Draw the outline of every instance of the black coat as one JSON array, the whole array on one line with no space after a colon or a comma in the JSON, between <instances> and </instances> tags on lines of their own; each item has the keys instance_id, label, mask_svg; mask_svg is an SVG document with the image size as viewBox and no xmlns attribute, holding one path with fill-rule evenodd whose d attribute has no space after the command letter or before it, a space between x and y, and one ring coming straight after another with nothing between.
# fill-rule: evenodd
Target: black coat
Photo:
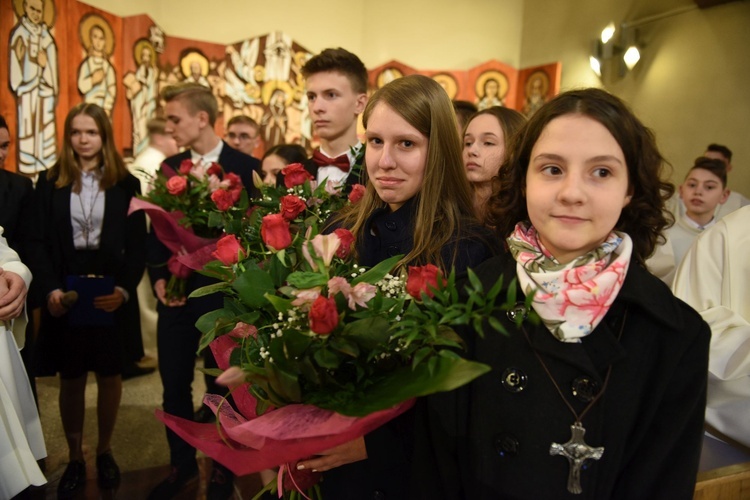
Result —
<instances>
[{"instance_id":1,"label":"black coat","mask_svg":"<svg viewBox=\"0 0 750 500\"><path fill-rule=\"evenodd\" d=\"M322 489L325 500L371 499L376 500L412 499L409 490L414 427L414 411L408 411L364 437L368 459L332 469L323 475ZM377 210L371 215L362 231L364 237L357 245L360 264L369 267L398 254L406 254L413 248L413 219L415 202L413 198L395 212L385 209ZM474 267L492 256L497 248L495 238L481 226L475 223L467 225L455 239L444 246L441 253L444 266L451 269L451 262L459 274L469 267ZM453 258L454 249L457 255L454 263Z\"/></svg>"},{"instance_id":2,"label":"black coat","mask_svg":"<svg viewBox=\"0 0 750 500\"><path fill-rule=\"evenodd\" d=\"M446 499L492 499L505 498L552 499L575 498L607 499L692 498L702 441L710 328L695 311L674 296L664 284L632 261L622 288L602 322L580 343L561 343L542 325L525 325L530 342L503 313L497 317L509 331L508 337L487 328L483 339L470 332L467 336L474 359L491 365L492 371L457 391L430 396L419 403L413 498ZM571 495L566 490L569 467L566 458L550 455L550 444L568 442L574 419L533 352L540 354L570 405L580 414L588 403L573 395L574 388L581 397L601 387L611 365L612 369L607 389L581 422L586 429L585 440L590 446L605 447L600 461L589 461L581 474L582 495ZM516 263L508 254L491 259L475 270L487 288L502 274L509 278L516 276ZM524 297L518 286L517 297Z\"/></svg>"},{"instance_id":3,"label":"black coat","mask_svg":"<svg viewBox=\"0 0 750 500\"><path fill-rule=\"evenodd\" d=\"M0 225L4 230L3 235L6 239L9 246L19 253L22 260L26 260L26 243L34 229L33 218L33 185L30 179L21 175L10 172L0 168Z\"/></svg>"},{"instance_id":4,"label":"black coat","mask_svg":"<svg viewBox=\"0 0 750 500\"><path fill-rule=\"evenodd\" d=\"M146 227L143 211L127 216L131 199L140 193L140 181L129 173L125 178L112 187L106 190L103 221L99 251L101 266L109 274L114 276L115 285L127 290L129 298L115 313L115 324L122 337L141 335L137 288L145 267L145 243ZM65 289L65 277L72 273L67 264L75 260L76 250L74 246L70 209L71 185L61 188L55 188L55 179L48 179L43 173L37 183L34 199L38 227L34 235L36 248L31 261L35 289L39 291L41 303L47 303L43 298L56 289ZM40 329L40 367L44 372L39 375L50 374L57 369L54 365L56 354L55 339L61 338L57 331L66 325L65 318L52 318L44 306Z\"/></svg>"}]
</instances>

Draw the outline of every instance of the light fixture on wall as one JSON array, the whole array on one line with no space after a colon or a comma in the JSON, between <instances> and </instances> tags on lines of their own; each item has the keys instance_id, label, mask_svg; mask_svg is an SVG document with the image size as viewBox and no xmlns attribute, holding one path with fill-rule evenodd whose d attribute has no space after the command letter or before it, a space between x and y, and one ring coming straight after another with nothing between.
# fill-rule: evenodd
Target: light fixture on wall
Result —
<instances>
[{"instance_id":1,"label":"light fixture on wall","mask_svg":"<svg viewBox=\"0 0 750 500\"><path fill-rule=\"evenodd\" d=\"M633 28L626 29L624 23L617 27L614 22L610 22L602 31L600 37L592 42L592 52L589 59L591 68L599 77L616 75L621 78L640 61L640 51L637 36L637 30Z\"/></svg>"},{"instance_id":2,"label":"light fixture on wall","mask_svg":"<svg viewBox=\"0 0 750 500\"><path fill-rule=\"evenodd\" d=\"M646 24L697 9L697 4L678 8L634 21L623 22L618 26L612 21L602 30L600 37L592 41L592 48L589 61L592 70L602 79L622 78L637 65L641 58L641 52L644 46L639 37L639 32L638 28Z\"/></svg>"}]
</instances>

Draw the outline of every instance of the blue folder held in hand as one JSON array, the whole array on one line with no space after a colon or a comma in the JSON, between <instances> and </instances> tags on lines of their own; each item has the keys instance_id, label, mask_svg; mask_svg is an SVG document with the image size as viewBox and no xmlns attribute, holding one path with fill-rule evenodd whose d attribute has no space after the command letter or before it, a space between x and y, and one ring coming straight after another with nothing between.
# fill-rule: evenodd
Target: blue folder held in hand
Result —
<instances>
[{"instance_id":1,"label":"blue folder held in hand","mask_svg":"<svg viewBox=\"0 0 750 500\"><path fill-rule=\"evenodd\" d=\"M68 291L73 290L78 293L78 300L70 309L68 313L68 324L73 327L109 327L115 325L114 313L94 308L94 297L114 294L115 281L113 276L77 275L72 275L66 277L66 287Z\"/></svg>"}]
</instances>

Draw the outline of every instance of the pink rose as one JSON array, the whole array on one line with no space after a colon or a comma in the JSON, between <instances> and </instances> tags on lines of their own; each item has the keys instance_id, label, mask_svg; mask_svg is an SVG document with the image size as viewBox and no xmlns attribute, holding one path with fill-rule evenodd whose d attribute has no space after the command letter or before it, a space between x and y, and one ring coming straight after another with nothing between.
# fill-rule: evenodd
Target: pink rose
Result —
<instances>
[{"instance_id":1,"label":"pink rose","mask_svg":"<svg viewBox=\"0 0 750 500\"><path fill-rule=\"evenodd\" d=\"M321 287L315 287L310 289L296 290L291 293L296 297L292 302L292 305L296 307L300 307L303 311L307 311L315 300L320 296Z\"/></svg>"},{"instance_id":2,"label":"pink rose","mask_svg":"<svg viewBox=\"0 0 750 500\"><path fill-rule=\"evenodd\" d=\"M245 373L240 367L235 366L231 366L220 375L216 379L216 383L223 386L233 388L240 385L244 384L246 382Z\"/></svg>"},{"instance_id":3,"label":"pink rose","mask_svg":"<svg viewBox=\"0 0 750 500\"><path fill-rule=\"evenodd\" d=\"M211 199L215 204L218 210L222 211L226 211L234 205L234 199L232 193L228 191L223 189L215 190L211 195Z\"/></svg>"},{"instance_id":4,"label":"pink rose","mask_svg":"<svg viewBox=\"0 0 750 500\"><path fill-rule=\"evenodd\" d=\"M408 271L408 275L406 287L407 292L413 297L419 299L422 292L426 293L429 297L433 297L434 293L431 288L438 289L438 280L444 283L439 268L432 264L428 264L425 266L409 266Z\"/></svg>"},{"instance_id":5,"label":"pink rose","mask_svg":"<svg viewBox=\"0 0 750 500\"><path fill-rule=\"evenodd\" d=\"M186 266L179 261L177 254L173 254L168 260L167 265L169 272L177 278L182 279L186 279L193 273L192 269Z\"/></svg>"},{"instance_id":6,"label":"pink rose","mask_svg":"<svg viewBox=\"0 0 750 500\"><path fill-rule=\"evenodd\" d=\"M362 199L365 193L365 187L360 184L354 184L348 198L351 203L356 203Z\"/></svg>"},{"instance_id":7,"label":"pink rose","mask_svg":"<svg viewBox=\"0 0 750 500\"><path fill-rule=\"evenodd\" d=\"M253 325L248 324L243 322L238 322L235 327L228 335L235 338L244 338L253 337L253 338L257 336L257 328Z\"/></svg>"},{"instance_id":8,"label":"pink rose","mask_svg":"<svg viewBox=\"0 0 750 500\"><path fill-rule=\"evenodd\" d=\"M340 228L333 231L338 236L341 241L341 244L337 250L336 253L337 256L342 259L346 259L350 255L352 248L355 239L352 233L348 229Z\"/></svg>"},{"instance_id":9,"label":"pink rose","mask_svg":"<svg viewBox=\"0 0 750 500\"><path fill-rule=\"evenodd\" d=\"M287 195L280 198L281 206L281 215L287 220L292 221L301 213L306 209L306 205L304 201L297 196L291 195Z\"/></svg>"},{"instance_id":10,"label":"pink rose","mask_svg":"<svg viewBox=\"0 0 750 500\"><path fill-rule=\"evenodd\" d=\"M328 180L326 183L325 190L326 193L332 196L341 194L343 187L342 182Z\"/></svg>"},{"instance_id":11,"label":"pink rose","mask_svg":"<svg viewBox=\"0 0 750 500\"><path fill-rule=\"evenodd\" d=\"M181 161L179 168L179 173L185 175L189 173L193 166L193 164L192 160L188 159Z\"/></svg>"},{"instance_id":12,"label":"pink rose","mask_svg":"<svg viewBox=\"0 0 750 500\"><path fill-rule=\"evenodd\" d=\"M356 309L355 305L365 308L367 307L367 302L374 298L377 292L377 287L368 283L361 282L354 286L348 299L348 305L352 311Z\"/></svg>"},{"instance_id":13,"label":"pink rose","mask_svg":"<svg viewBox=\"0 0 750 500\"><path fill-rule=\"evenodd\" d=\"M271 214L263 217L261 227L261 236L264 243L275 250L281 250L286 248L292 243L292 239L289 226L289 222L280 214Z\"/></svg>"},{"instance_id":14,"label":"pink rose","mask_svg":"<svg viewBox=\"0 0 750 500\"><path fill-rule=\"evenodd\" d=\"M236 236L229 234L218 240L216 250L212 254L213 258L220 260L224 265L228 266L237 263L239 259L245 257L245 252Z\"/></svg>"},{"instance_id":15,"label":"pink rose","mask_svg":"<svg viewBox=\"0 0 750 500\"><path fill-rule=\"evenodd\" d=\"M292 163L294 164L287 165L281 172L284 177L284 183L287 188L291 188L295 186L304 184L305 181L315 179L310 173L306 171L303 165L299 163Z\"/></svg>"},{"instance_id":16,"label":"pink rose","mask_svg":"<svg viewBox=\"0 0 750 500\"><path fill-rule=\"evenodd\" d=\"M166 186L168 191L171 195L178 196L182 194L186 191L188 182L186 178L179 176L173 176L167 181Z\"/></svg>"},{"instance_id":17,"label":"pink rose","mask_svg":"<svg viewBox=\"0 0 750 500\"><path fill-rule=\"evenodd\" d=\"M327 298L321 295L313 303L309 313L310 329L315 333L322 335L328 335L337 327L339 320L339 316L335 300L332 296Z\"/></svg>"}]
</instances>

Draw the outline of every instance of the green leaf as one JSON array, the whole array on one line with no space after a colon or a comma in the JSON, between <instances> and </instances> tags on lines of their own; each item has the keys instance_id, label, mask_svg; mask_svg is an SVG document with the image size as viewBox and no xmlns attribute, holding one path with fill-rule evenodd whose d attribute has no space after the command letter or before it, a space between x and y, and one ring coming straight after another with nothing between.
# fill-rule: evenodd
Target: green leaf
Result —
<instances>
[{"instance_id":1,"label":"green leaf","mask_svg":"<svg viewBox=\"0 0 750 500\"><path fill-rule=\"evenodd\" d=\"M396 255L379 263L375 266L364 273L351 280L352 287L361 282L372 284L376 283L384 278L386 274L390 273L394 267L404 255Z\"/></svg>"},{"instance_id":2,"label":"green leaf","mask_svg":"<svg viewBox=\"0 0 750 500\"><path fill-rule=\"evenodd\" d=\"M483 287L481 281L477 276L471 269L467 269L467 274L473 290L481 294L483 290Z\"/></svg>"},{"instance_id":3,"label":"green leaf","mask_svg":"<svg viewBox=\"0 0 750 500\"><path fill-rule=\"evenodd\" d=\"M271 362L267 359L265 365L269 378L269 384L275 393L288 402L301 402L301 390L296 375L288 372L284 371L276 361Z\"/></svg>"},{"instance_id":4,"label":"green leaf","mask_svg":"<svg viewBox=\"0 0 750 500\"><path fill-rule=\"evenodd\" d=\"M287 276L287 281L290 285L300 289L307 289L319 286L325 286L328 281L328 277L326 274L317 272L293 272Z\"/></svg>"},{"instance_id":5,"label":"green leaf","mask_svg":"<svg viewBox=\"0 0 750 500\"><path fill-rule=\"evenodd\" d=\"M353 358L358 358L360 351L358 345L354 342L343 337L342 335L338 337L332 337L328 343L331 348L336 350L340 352L345 355L349 356Z\"/></svg>"},{"instance_id":6,"label":"green leaf","mask_svg":"<svg viewBox=\"0 0 750 500\"><path fill-rule=\"evenodd\" d=\"M452 358L441 356L432 356L427 364L421 363L413 370L409 367L403 367L396 370L392 375L382 382L372 386L354 398L330 408L342 414L352 416L364 416L377 411L388 408L411 398L429 395L438 392L449 391L466 384L491 370L489 366L460 358ZM432 365L431 371L427 365Z\"/></svg>"},{"instance_id":7,"label":"green leaf","mask_svg":"<svg viewBox=\"0 0 750 500\"><path fill-rule=\"evenodd\" d=\"M285 313L293 307L291 299L285 299L281 297L268 293L264 295L267 301L271 303L275 310L279 312Z\"/></svg>"},{"instance_id":8,"label":"green leaf","mask_svg":"<svg viewBox=\"0 0 750 500\"><path fill-rule=\"evenodd\" d=\"M230 312L223 309L219 309L217 310L211 311L201 316L197 321L195 325L198 330L205 334L209 332L214 329L217 320L221 318L225 318L234 316Z\"/></svg>"},{"instance_id":9,"label":"green leaf","mask_svg":"<svg viewBox=\"0 0 750 500\"><path fill-rule=\"evenodd\" d=\"M252 268L248 269L242 274L232 283L232 287L238 294L243 303L249 307L254 308L259 308L269 303L264 294L274 294L275 288L271 278L267 273L257 268L257 264L254 269Z\"/></svg>"},{"instance_id":10,"label":"green leaf","mask_svg":"<svg viewBox=\"0 0 750 500\"><path fill-rule=\"evenodd\" d=\"M488 321L491 327L496 331L507 335L508 334L505 328L502 324L496 317L492 316L488 317Z\"/></svg>"},{"instance_id":11,"label":"green leaf","mask_svg":"<svg viewBox=\"0 0 750 500\"><path fill-rule=\"evenodd\" d=\"M207 222L208 227L223 227L223 219L222 215L218 212L209 212Z\"/></svg>"},{"instance_id":12,"label":"green leaf","mask_svg":"<svg viewBox=\"0 0 750 500\"><path fill-rule=\"evenodd\" d=\"M354 321L346 324L341 334L344 337L348 337L361 346L365 350L372 350L382 345L386 345L390 336L390 324L387 319L380 316L376 316Z\"/></svg>"},{"instance_id":13,"label":"green leaf","mask_svg":"<svg viewBox=\"0 0 750 500\"><path fill-rule=\"evenodd\" d=\"M312 338L309 336L302 333L297 330L285 330L282 336L285 352L287 359L294 360L303 355L312 342Z\"/></svg>"},{"instance_id":14,"label":"green leaf","mask_svg":"<svg viewBox=\"0 0 750 500\"><path fill-rule=\"evenodd\" d=\"M315 360L320 367L330 369L335 369L339 367L340 361L337 355L329 350L325 347L324 347L315 352L314 357Z\"/></svg>"},{"instance_id":15,"label":"green leaf","mask_svg":"<svg viewBox=\"0 0 750 500\"><path fill-rule=\"evenodd\" d=\"M195 298L202 297L208 295L225 290L225 289L230 288L231 284L224 282L219 282L221 283L216 283L199 288L190 293L189 298Z\"/></svg>"}]
</instances>

